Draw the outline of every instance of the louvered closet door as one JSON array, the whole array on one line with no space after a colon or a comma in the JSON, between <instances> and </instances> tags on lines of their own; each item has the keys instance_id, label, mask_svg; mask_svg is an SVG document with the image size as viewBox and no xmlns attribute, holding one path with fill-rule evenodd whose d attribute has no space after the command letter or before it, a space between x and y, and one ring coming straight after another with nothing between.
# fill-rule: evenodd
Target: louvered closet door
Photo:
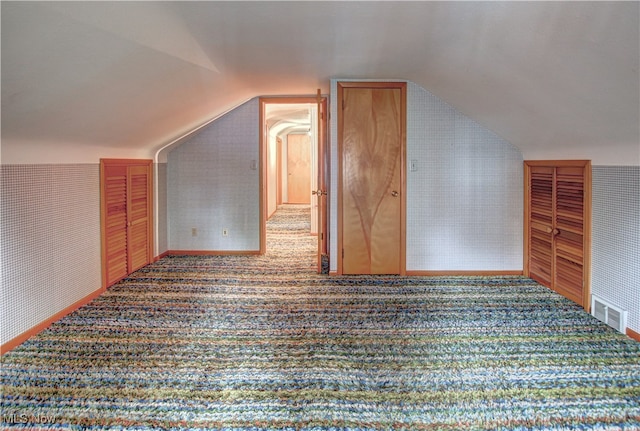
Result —
<instances>
[{"instance_id":1,"label":"louvered closet door","mask_svg":"<svg viewBox=\"0 0 640 431\"><path fill-rule=\"evenodd\" d=\"M150 216L149 212L150 206L148 189L149 190L150 173L147 166L132 166L128 168L129 172L128 180L129 184L128 206L129 210L128 214L129 224L128 242L129 272L132 272L150 263L149 257L150 253L149 246Z\"/></svg>"},{"instance_id":2,"label":"louvered closet door","mask_svg":"<svg viewBox=\"0 0 640 431\"><path fill-rule=\"evenodd\" d=\"M525 273L542 284L585 307L589 307L590 219L590 189L591 169L589 161L559 161L557 162L525 162L525 171L527 175L527 243Z\"/></svg>"},{"instance_id":3,"label":"louvered closet door","mask_svg":"<svg viewBox=\"0 0 640 431\"><path fill-rule=\"evenodd\" d=\"M556 172L556 203L554 236L555 242L555 272L554 289L568 298L582 305L584 277L584 177L582 168L568 167L557 167Z\"/></svg>"},{"instance_id":4,"label":"louvered closet door","mask_svg":"<svg viewBox=\"0 0 640 431\"><path fill-rule=\"evenodd\" d=\"M531 171L530 188L531 192L529 217L530 223L530 244L529 261L530 277L538 281L542 284L550 287L552 283L553 259L553 195L554 169L549 167L532 167Z\"/></svg>"},{"instance_id":5,"label":"louvered closet door","mask_svg":"<svg viewBox=\"0 0 640 431\"><path fill-rule=\"evenodd\" d=\"M152 224L151 209L151 166L152 160L122 160L102 159L101 164L101 194L102 208L101 212L103 252L103 281L104 287L108 287L138 269L150 263L152 259L152 247L151 228Z\"/></svg>"},{"instance_id":6,"label":"louvered closet door","mask_svg":"<svg viewBox=\"0 0 640 431\"><path fill-rule=\"evenodd\" d=\"M103 200L105 204L103 208L104 225L103 230L104 237L103 242L107 286L128 275L128 231L127 226L128 222L127 215L127 166L104 166L103 171Z\"/></svg>"}]
</instances>

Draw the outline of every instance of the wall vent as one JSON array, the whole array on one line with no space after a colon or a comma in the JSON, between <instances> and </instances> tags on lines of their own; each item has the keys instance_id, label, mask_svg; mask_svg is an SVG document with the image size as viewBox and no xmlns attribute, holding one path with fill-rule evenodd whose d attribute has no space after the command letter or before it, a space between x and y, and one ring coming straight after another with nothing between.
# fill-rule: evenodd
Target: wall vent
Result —
<instances>
[{"instance_id":1,"label":"wall vent","mask_svg":"<svg viewBox=\"0 0 640 431\"><path fill-rule=\"evenodd\" d=\"M594 317L612 327L618 331L624 334L626 330L627 322L627 311L615 306L592 294L592 302L591 306L592 314Z\"/></svg>"}]
</instances>

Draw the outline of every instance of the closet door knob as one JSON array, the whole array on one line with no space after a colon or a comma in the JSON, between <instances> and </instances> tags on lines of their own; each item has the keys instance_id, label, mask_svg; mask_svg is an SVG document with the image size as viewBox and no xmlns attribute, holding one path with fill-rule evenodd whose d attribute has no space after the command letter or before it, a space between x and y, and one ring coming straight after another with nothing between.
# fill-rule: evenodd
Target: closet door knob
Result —
<instances>
[{"instance_id":1,"label":"closet door knob","mask_svg":"<svg viewBox=\"0 0 640 431\"><path fill-rule=\"evenodd\" d=\"M391 192L391 196L396 197L400 196L399 195L399 193L398 192L394 190L394 191Z\"/></svg>"}]
</instances>

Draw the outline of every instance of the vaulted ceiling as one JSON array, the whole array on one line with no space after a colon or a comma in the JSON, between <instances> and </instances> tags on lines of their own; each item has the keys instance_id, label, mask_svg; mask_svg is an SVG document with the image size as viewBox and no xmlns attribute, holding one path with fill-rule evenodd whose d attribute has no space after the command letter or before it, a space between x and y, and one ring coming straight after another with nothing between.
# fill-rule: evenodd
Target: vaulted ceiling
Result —
<instances>
[{"instance_id":1,"label":"vaulted ceiling","mask_svg":"<svg viewBox=\"0 0 640 431\"><path fill-rule=\"evenodd\" d=\"M261 95L314 95L318 87L328 94L330 78L404 79L413 81L521 149L526 158L591 158L595 163L640 165L640 47L639 2L213 2L209 1L183 2L1 2L2 132L2 163L97 161L97 157L147 157L207 121L253 97Z\"/></svg>"}]
</instances>

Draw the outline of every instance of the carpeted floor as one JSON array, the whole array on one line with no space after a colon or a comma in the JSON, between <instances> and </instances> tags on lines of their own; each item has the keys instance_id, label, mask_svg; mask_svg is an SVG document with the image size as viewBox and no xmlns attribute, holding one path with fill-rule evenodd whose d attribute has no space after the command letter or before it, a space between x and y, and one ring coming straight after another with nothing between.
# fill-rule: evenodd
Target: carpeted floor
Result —
<instances>
[{"instance_id":1,"label":"carpeted floor","mask_svg":"<svg viewBox=\"0 0 640 431\"><path fill-rule=\"evenodd\" d=\"M149 266L109 289L104 295L2 357L2 428L144 430L149 429L304 430L640 430L640 344L596 321L576 305L523 277L333 277L315 274L315 238L308 235L308 208L286 207L269 222L267 256L169 257Z\"/></svg>"}]
</instances>

